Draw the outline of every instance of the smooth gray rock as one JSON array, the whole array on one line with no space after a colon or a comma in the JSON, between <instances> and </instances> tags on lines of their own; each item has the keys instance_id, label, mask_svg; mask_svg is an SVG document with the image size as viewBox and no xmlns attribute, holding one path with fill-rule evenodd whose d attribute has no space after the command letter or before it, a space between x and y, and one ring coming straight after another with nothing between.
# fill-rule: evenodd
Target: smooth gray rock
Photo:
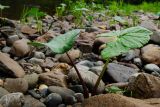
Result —
<instances>
[{"instance_id":1,"label":"smooth gray rock","mask_svg":"<svg viewBox=\"0 0 160 107\"><path fill-rule=\"evenodd\" d=\"M22 106L24 102L24 97L22 93L16 92L18 93L13 93L5 95L4 96L0 98L0 104L4 107L22 107Z\"/></svg>"},{"instance_id":2,"label":"smooth gray rock","mask_svg":"<svg viewBox=\"0 0 160 107\"><path fill-rule=\"evenodd\" d=\"M76 99L74 96L75 92L67 88L60 87L56 86L50 86L48 89L50 93L55 93L59 94L62 98L64 102L64 103L69 105L69 104L73 105L72 104L76 103L77 100Z\"/></svg>"},{"instance_id":3,"label":"smooth gray rock","mask_svg":"<svg viewBox=\"0 0 160 107\"><path fill-rule=\"evenodd\" d=\"M140 67L142 67L142 60L139 58L134 58L133 61L134 64Z\"/></svg>"},{"instance_id":4,"label":"smooth gray rock","mask_svg":"<svg viewBox=\"0 0 160 107\"><path fill-rule=\"evenodd\" d=\"M75 92L78 93L83 93L83 89L82 85L75 85L68 87Z\"/></svg>"},{"instance_id":5,"label":"smooth gray rock","mask_svg":"<svg viewBox=\"0 0 160 107\"><path fill-rule=\"evenodd\" d=\"M89 90L91 91L93 88L98 78L98 76L94 73L90 71L87 70L79 69L81 75ZM76 72L74 68L72 68L69 73L68 76L68 77L78 83L79 82L80 82ZM97 92L100 93L104 91L104 85L103 81L100 81L100 83L98 87Z\"/></svg>"},{"instance_id":6,"label":"smooth gray rock","mask_svg":"<svg viewBox=\"0 0 160 107\"><path fill-rule=\"evenodd\" d=\"M36 90L31 89L33 90L28 90L28 93L33 97L37 99L40 99L41 97L40 93L37 93Z\"/></svg>"},{"instance_id":7,"label":"smooth gray rock","mask_svg":"<svg viewBox=\"0 0 160 107\"><path fill-rule=\"evenodd\" d=\"M34 52L34 57L37 58L41 59L45 59L45 54L42 52Z\"/></svg>"},{"instance_id":8,"label":"smooth gray rock","mask_svg":"<svg viewBox=\"0 0 160 107\"><path fill-rule=\"evenodd\" d=\"M88 60L85 60L81 61L75 65L82 65L88 67L89 67L89 68L94 66L94 63Z\"/></svg>"},{"instance_id":9,"label":"smooth gray rock","mask_svg":"<svg viewBox=\"0 0 160 107\"><path fill-rule=\"evenodd\" d=\"M84 97L82 93L76 93L75 96L77 100L77 102L83 102L84 101Z\"/></svg>"},{"instance_id":10,"label":"smooth gray rock","mask_svg":"<svg viewBox=\"0 0 160 107\"><path fill-rule=\"evenodd\" d=\"M44 61L43 59L39 59L34 57L30 59L29 58L28 62L34 64L42 65Z\"/></svg>"},{"instance_id":11,"label":"smooth gray rock","mask_svg":"<svg viewBox=\"0 0 160 107\"><path fill-rule=\"evenodd\" d=\"M45 101L44 101L47 106L48 107L56 107L60 104L62 103L62 98L59 94L55 93L53 93L49 94L46 98Z\"/></svg>"},{"instance_id":12,"label":"smooth gray rock","mask_svg":"<svg viewBox=\"0 0 160 107\"><path fill-rule=\"evenodd\" d=\"M117 82L127 82L130 76L138 72L137 70L130 67L129 67L122 65L114 63L109 63L108 66L108 71L107 72L108 76L110 76L112 80L112 81Z\"/></svg>"},{"instance_id":13,"label":"smooth gray rock","mask_svg":"<svg viewBox=\"0 0 160 107\"><path fill-rule=\"evenodd\" d=\"M18 35L10 35L7 40L7 44L10 45L12 45L15 41L19 40L19 39Z\"/></svg>"},{"instance_id":14,"label":"smooth gray rock","mask_svg":"<svg viewBox=\"0 0 160 107\"><path fill-rule=\"evenodd\" d=\"M9 92L5 89L1 87L0 88L0 98L7 94L9 94Z\"/></svg>"},{"instance_id":15,"label":"smooth gray rock","mask_svg":"<svg viewBox=\"0 0 160 107\"><path fill-rule=\"evenodd\" d=\"M160 73L160 68L155 64L148 64L144 66L144 70L149 73L151 73L155 71L156 72Z\"/></svg>"},{"instance_id":16,"label":"smooth gray rock","mask_svg":"<svg viewBox=\"0 0 160 107\"><path fill-rule=\"evenodd\" d=\"M136 57L139 57L140 54L140 50L136 49L138 50L131 50L128 52L122 55L124 58L122 58L122 60L127 61L129 61Z\"/></svg>"},{"instance_id":17,"label":"smooth gray rock","mask_svg":"<svg viewBox=\"0 0 160 107\"><path fill-rule=\"evenodd\" d=\"M102 73L103 66L95 66L91 68L90 67L90 71L91 71L97 75L100 75L101 71Z\"/></svg>"},{"instance_id":18,"label":"smooth gray rock","mask_svg":"<svg viewBox=\"0 0 160 107\"><path fill-rule=\"evenodd\" d=\"M2 52L7 53L9 53L11 49L11 47L5 46L2 50Z\"/></svg>"}]
</instances>

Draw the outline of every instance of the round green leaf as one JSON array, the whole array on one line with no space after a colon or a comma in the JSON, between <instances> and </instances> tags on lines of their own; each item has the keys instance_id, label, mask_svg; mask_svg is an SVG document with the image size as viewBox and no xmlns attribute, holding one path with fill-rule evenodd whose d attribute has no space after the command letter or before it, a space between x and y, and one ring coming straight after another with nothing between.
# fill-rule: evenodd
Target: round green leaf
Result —
<instances>
[{"instance_id":1,"label":"round green leaf","mask_svg":"<svg viewBox=\"0 0 160 107\"><path fill-rule=\"evenodd\" d=\"M98 37L108 37L115 36L117 37L116 41L112 41L108 43L107 42L107 46L101 53L102 58L105 59L117 56L121 54L129 51L130 49L139 48L141 47L149 41L150 37L150 36L152 33L151 31L145 28L138 26L137 27L133 27L120 31L113 31L115 32L106 33L98 35Z\"/></svg>"}]
</instances>

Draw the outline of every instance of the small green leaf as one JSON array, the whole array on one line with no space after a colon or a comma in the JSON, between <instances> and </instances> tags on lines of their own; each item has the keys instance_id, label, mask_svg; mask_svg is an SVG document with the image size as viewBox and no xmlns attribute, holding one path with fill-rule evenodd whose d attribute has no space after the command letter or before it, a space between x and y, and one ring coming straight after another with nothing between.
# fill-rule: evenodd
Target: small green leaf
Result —
<instances>
[{"instance_id":1,"label":"small green leaf","mask_svg":"<svg viewBox=\"0 0 160 107\"><path fill-rule=\"evenodd\" d=\"M5 6L0 4L0 10L2 10L6 8L9 8L9 6Z\"/></svg>"},{"instance_id":2,"label":"small green leaf","mask_svg":"<svg viewBox=\"0 0 160 107\"><path fill-rule=\"evenodd\" d=\"M70 50L73 46L75 40L79 34L80 32L80 30L76 29L77 30L73 30L66 33L62 35L58 36L54 38L50 41L47 43L33 42L28 43L32 45L35 46L47 46L54 52L58 54L61 54L66 52Z\"/></svg>"},{"instance_id":3,"label":"small green leaf","mask_svg":"<svg viewBox=\"0 0 160 107\"><path fill-rule=\"evenodd\" d=\"M115 86L113 86L105 88L106 91L110 93L121 93L125 92L121 89Z\"/></svg>"},{"instance_id":4,"label":"small green leaf","mask_svg":"<svg viewBox=\"0 0 160 107\"><path fill-rule=\"evenodd\" d=\"M108 33L106 33L98 35L98 37L113 37L111 36L115 37L115 36L117 37L116 41L112 41L108 43L107 42L107 46L101 53L102 58L105 59L117 56L121 54L129 51L130 49L139 48L143 46L145 44L150 40L150 36L152 33L152 32L145 28L138 26L137 27L133 27L120 31L116 31Z\"/></svg>"}]
</instances>

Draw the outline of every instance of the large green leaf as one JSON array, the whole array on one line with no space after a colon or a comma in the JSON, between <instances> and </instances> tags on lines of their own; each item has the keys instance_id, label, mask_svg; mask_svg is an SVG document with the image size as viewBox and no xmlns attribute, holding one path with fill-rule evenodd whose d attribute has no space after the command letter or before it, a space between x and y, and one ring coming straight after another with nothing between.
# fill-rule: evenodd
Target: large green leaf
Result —
<instances>
[{"instance_id":1,"label":"large green leaf","mask_svg":"<svg viewBox=\"0 0 160 107\"><path fill-rule=\"evenodd\" d=\"M62 35L56 37L51 40L51 41L47 43L33 42L28 43L34 46L47 46L54 52L58 54L60 54L64 53L68 51L72 48L73 45L75 40L79 34L80 32L80 30L76 29L77 30L73 30L66 33Z\"/></svg>"},{"instance_id":2,"label":"large green leaf","mask_svg":"<svg viewBox=\"0 0 160 107\"><path fill-rule=\"evenodd\" d=\"M152 33L151 31L145 28L138 26L137 27L133 27L120 31L115 31L108 33L106 33L98 35L98 37L112 37L112 35L115 39L116 37L115 41L110 41L112 42L107 43L107 46L101 53L102 58L106 59L109 58L117 56L121 54L129 51L130 49L139 48L141 47L149 41L150 37L150 36Z\"/></svg>"}]
</instances>

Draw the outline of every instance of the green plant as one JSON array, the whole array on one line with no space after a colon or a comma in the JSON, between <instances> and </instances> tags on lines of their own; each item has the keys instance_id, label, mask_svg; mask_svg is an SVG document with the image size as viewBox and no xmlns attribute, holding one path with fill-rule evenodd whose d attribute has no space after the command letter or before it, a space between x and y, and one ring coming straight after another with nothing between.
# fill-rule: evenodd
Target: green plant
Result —
<instances>
[{"instance_id":1,"label":"green plant","mask_svg":"<svg viewBox=\"0 0 160 107\"><path fill-rule=\"evenodd\" d=\"M30 8L32 9L26 8L24 7L20 20L23 24L24 23L31 24L34 19L36 22L36 27L39 33L40 31L42 34L42 20L41 19L47 14L39 10L39 8Z\"/></svg>"},{"instance_id":2,"label":"green plant","mask_svg":"<svg viewBox=\"0 0 160 107\"><path fill-rule=\"evenodd\" d=\"M105 91L109 93L122 94L127 91L122 89L121 89L115 86L112 86L105 88Z\"/></svg>"},{"instance_id":3,"label":"green plant","mask_svg":"<svg viewBox=\"0 0 160 107\"><path fill-rule=\"evenodd\" d=\"M106 48L102 50L101 54L102 58L106 60L106 62L100 75L97 81L93 90L93 94L96 94L96 91L101 79L103 76L103 75L107 68L107 66L109 62L110 58L112 58L122 54L123 53L127 52L131 49L139 48L143 46L145 44L150 40L150 36L152 33L152 32L145 28L138 26L137 27L133 27L125 29L121 31L115 31L108 33L101 34L96 37L102 37L113 38L111 42L106 43Z\"/></svg>"},{"instance_id":4,"label":"green plant","mask_svg":"<svg viewBox=\"0 0 160 107\"><path fill-rule=\"evenodd\" d=\"M0 17L2 17L2 13L4 9L9 8L9 6L5 6L0 4Z\"/></svg>"},{"instance_id":5,"label":"green plant","mask_svg":"<svg viewBox=\"0 0 160 107\"><path fill-rule=\"evenodd\" d=\"M80 74L80 73L77 68L74 64L72 60L67 52L68 51L72 48L75 40L79 34L80 32L80 30L74 30L70 31L62 35L58 36L47 43L35 42L30 42L29 44L33 45L34 46L46 46L50 48L54 53L59 54L66 53L68 57L70 60L70 61L75 69L80 80L80 81L82 84L84 91L84 95L85 97L89 97L88 91L86 86Z\"/></svg>"},{"instance_id":6,"label":"green plant","mask_svg":"<svg viewBox=\"0 0 160 107\"><path fill-rule=\"evenodd\" d=\"M64 15L66 8L67 5L63 3L61 3L59 7L56 7L56 15L60 18Z\"/></svg>"}]
</instances>

